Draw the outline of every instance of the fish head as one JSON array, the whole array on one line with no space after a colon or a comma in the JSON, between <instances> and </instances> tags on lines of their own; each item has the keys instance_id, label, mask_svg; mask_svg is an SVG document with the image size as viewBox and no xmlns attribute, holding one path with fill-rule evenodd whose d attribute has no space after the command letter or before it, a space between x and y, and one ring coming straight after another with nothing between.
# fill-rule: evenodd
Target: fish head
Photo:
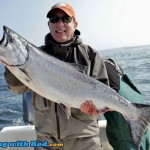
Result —
<instances>
[{"instance_id":1,"label":"fish head","mask_svg":"<svg viewBox=\"0 0 150 150\"><path fill-rule=\"evenodd\" d=\"M19 35L12 30L5 26L3 26L4 31L3 36L3 37L0 42L0 60L6 64L10 66L19 66L25 63L28 57L28 47L27 49L28 45L26 40L25 40Z\"/></svg>"}]
</instances>

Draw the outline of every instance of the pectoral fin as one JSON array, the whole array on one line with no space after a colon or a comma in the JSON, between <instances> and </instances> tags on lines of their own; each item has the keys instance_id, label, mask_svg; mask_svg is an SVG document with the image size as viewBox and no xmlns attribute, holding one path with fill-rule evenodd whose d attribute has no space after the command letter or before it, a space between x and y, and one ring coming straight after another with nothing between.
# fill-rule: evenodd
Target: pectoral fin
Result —
<instances>
[{"instance_id":1,"label":"pectoral fin","mask_svg":"<svg viewBox=\"0 0 150 150\"><path fill-rule=\"evenodd\" d=\"M71 114L71 108L66 106L61 103L60 102L60 106L61 108L64 112L68 120L70 118Z\"/></svg>"}]
</instances>

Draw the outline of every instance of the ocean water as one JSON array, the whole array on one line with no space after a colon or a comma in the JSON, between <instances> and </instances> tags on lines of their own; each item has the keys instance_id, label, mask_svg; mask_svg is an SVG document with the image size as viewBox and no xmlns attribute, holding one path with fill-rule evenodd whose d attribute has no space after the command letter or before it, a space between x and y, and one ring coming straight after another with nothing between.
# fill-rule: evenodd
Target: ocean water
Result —
<instances>
[{"instance_id":1,"label":"ocean water","mask_svg":"<svg viewBox=\"0 0 150 150\"><path fill-rule=\"evenodd\" d=\"M150 103L150 45L146 46L128 47L123 48L113 49L105 51L101 51L101 54L103 58L110 58L116 61L123 69L124 73L128 74L133 80L136 84L138 88L144 96L145 102L146 103Z\"/></svg>"},{"instance_id":2,"label":"ocean water","mask_svg":"<svg viewBox=\"0 0 150 150\"><path fill-rule=\"evenodd\" d=\"M149 46L145 46L129 47L113 49L108 50L100 51L101 56L104 58L110 58L114 60L123 68L124 72L130 76L134 81L137 85L137 86L141 91L144 96L145 101L146 103L150 103L150 44ZM23 119L22 106L22 95L17 95L11 92L8 88L6 82L4 78L4 68L1 64L0 67L0 131L3 127L7 126L24 125Z\"/></svg>"}]
</instances>

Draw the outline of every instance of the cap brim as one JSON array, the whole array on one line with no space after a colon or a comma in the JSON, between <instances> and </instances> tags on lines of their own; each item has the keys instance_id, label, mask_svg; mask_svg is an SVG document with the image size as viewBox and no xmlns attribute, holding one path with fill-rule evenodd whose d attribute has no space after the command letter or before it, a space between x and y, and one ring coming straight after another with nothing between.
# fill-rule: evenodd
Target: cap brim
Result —
<instances>
[{"instance_id":1,"label":"cap brim","mask_svg":"<svg viewBox=\"0 0 150 150\"><path fill-rule=\"evenodd\" d=\"M68 16L73 17L72 14L65 10L66 9L60 8L55 8L53 9L52 9L48 12L47 17L48 18L49 18L54 15L57 11L57 10L61 10L67 14Z\"/></svg>"}]
</instances>

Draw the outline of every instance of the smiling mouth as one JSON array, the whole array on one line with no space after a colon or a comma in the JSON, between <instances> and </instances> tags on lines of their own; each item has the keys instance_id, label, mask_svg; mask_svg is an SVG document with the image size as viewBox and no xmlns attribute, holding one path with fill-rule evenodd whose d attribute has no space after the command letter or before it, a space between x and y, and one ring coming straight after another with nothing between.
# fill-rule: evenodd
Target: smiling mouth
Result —
<instances>
[{"instance_id":1,"label":"smiling mouth","mask_svg":"<svg viewBox=\"0 0 150 150\"><path fill-rule=\"evenodd\" d=\"M65 30L56 30L56 33L65 33L67 31Z\"/></svg>"}]
</instances>

